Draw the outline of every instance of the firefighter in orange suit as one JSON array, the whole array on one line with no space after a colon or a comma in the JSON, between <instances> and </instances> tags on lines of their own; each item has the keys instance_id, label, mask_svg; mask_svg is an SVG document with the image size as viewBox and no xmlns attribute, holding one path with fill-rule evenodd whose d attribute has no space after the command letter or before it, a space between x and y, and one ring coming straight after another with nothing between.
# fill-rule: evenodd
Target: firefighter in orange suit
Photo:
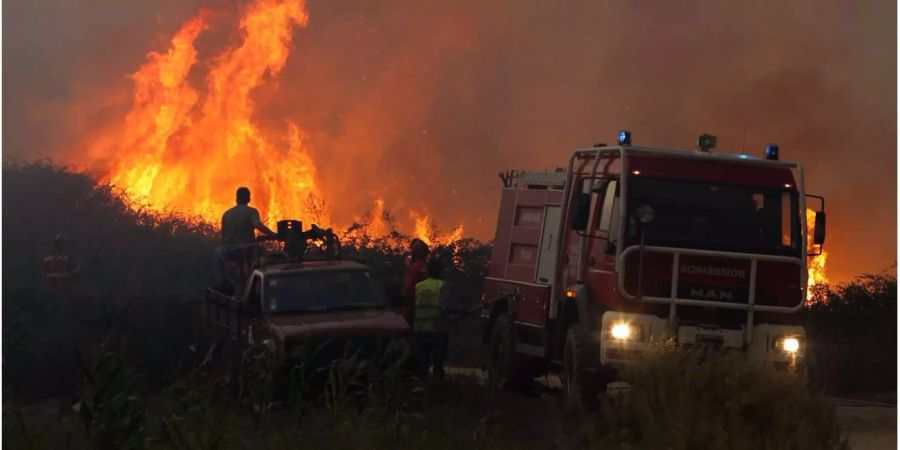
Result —
<instances>
[{"instance_id":1,"label":"firefighter in orange suit","mask_svg":"<svg viewBox=\"0 0 900 450\"><path fill-rule=\"evenodd\" d=\"M71 286L73 280L80 270L73 257L67 252L64 234L57 234L53 240L53 248L50 254L43 259L42 270L47 280L48 286L52 292L59 294L68 292Z\"/></svg>"}]
</instances>

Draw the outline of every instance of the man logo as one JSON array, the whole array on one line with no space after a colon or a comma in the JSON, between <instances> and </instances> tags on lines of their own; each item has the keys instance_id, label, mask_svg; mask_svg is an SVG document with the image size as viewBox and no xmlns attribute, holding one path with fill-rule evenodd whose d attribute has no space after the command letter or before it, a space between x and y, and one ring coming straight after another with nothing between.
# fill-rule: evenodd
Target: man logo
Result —
<instances>
[{"instance_id":1,"label":"man logo","mask_svg":"<svg viewBox=\"0 0 900 450\"><path fill-rule=\"evenodd\" d=\"M690 297L709 300L734 301L734 295L732 291L727 291L710 289L696 288L691 288L690 293Z\"/></svg>"}]
</instances>

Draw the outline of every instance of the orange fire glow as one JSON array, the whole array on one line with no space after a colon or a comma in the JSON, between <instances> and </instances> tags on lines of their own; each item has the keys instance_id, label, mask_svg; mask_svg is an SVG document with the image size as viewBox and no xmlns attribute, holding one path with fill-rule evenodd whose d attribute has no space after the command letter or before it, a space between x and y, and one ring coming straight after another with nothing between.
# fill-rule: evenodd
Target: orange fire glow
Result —
<instances>
[{"instance_id":1,"label":"orange fire glow","mask_svg":"<svg viewBox=\"0 0 900 450\"><path fill-rule=\"evenodd\" d=\"M438 231L436 223L428 214L415 211L411 211L410 215L415 222L415 236L423 241L430 246L448 245L462 238L463 228L462 224L459 225L449 233L442 234Z\"/></svg>"},{"instance_id":2,"label":"orange fire glow","mask_svg":"<svg viewBox=\"0 0 900 450\"><path fill-rule=\"evenodd\" d=\"M807 301L813 300L813 286L826 285L829 281L826 272L826 264L828 253L823 250L821 255L810 257L808 264L808 282ZM806 212L808 236L807 239L807 248L814 248L813 241L813 235L815 223L815 211L807 208Z\"/></svg>"},{"instance_id":3,"label":"orange fire glow","mask_svg":"<svg viewBox=\"0 0 900 450\"><path fill-rule=\"evenodd\" d=\"M315 163L305 142L305 133L299 125L289 122L277 136L264 132L253 120L256 109L250 94L258 87L278 77L290 52L293 29L307 25L308 17L304 0L254 0L243 12L239 22L240 40L201 65L193 42L209 27L210 11L202 10L175 33L165 51L148 53L146 61L131 77L134 84L131 108L120 126L102 132L89 147L87 155L94 160L108 160L105 181L117 186L133 199L153 209L186 213L217 224L222 212L233 205L235 187L244 186L251 188L253 205L259 208L266 223L271 227L280 219L295 218L322 226L341 227L332 222L330 207L321 190ZM429 243L446 244L461 238L461 225L449 234L438 236L430 217L414 213L416 235ZM394 227L386 221L384 200L378 198L362 232L373 237L389 234ZM198 90L190 83L190 73L198 67L208 67L204 90Z\"/></svg>"},{"instance_id":4,"label":"orange fire glow","mask_svg":"<svg viewBox=\"0 0 900 450\"><path fill-rule=\"evenodd\" d=\"M90 154L109 154L112 158L107 181L123 189L129 195L155 209L166 209L196 215L216 223L222 212L233 204L233 193L236 186L247 185L252 189L254 205L259 206L269 224L288 216L329 226L330 214L318 188L315 166L304 144L304 133L296 124L288 123L279 140L265 135L251 119L255 109L249 93L268 79L277 77L289 53L293 27L307 24L307 14L302 0L260 0L247 8L240 21L241 42L213 58L207 75L205 96L201 97L188 81L188 74L198 61L194 41L207 27L208 12L204 10L181 27L171 40L169 49L164 53L150 52L143 66L131 76L135 84L132 106L115 138L100 141Z\"/></svg>"}]
</instances>

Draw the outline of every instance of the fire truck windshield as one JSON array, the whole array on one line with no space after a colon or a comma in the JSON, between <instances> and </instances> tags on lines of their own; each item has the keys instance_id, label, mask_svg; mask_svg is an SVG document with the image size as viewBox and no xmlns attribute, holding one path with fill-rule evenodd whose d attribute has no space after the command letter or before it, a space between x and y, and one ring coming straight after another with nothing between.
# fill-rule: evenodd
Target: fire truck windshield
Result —
<instances>
[{"instance_id":1,"label":"fire truck windshield","mask_svg":"<svg viewBox=\"0 0 900 450\"><path fill-rule=\"evenodd\" d=\"M784 189L751 187L725 184L714 184L683 180L631 177L629 189L626 243L632 245L641 242L637 209L644 205L650 206L655 214L652 222L644 226L645 244L649 245L788 256L800 256L800 225L796 192Z\"/></svg>"},{"instance_id":2,"label":"fire truck windshield","mask_svg":"<svg viewBox=\"0 0 900 450\"><path fill-rule=\"evenodd\" d=\"M346 270L342 271L319 271L303 272L272 276L267 280L264 291L265 305L269 312L274 314L287 313L322 312L344 310L382 308L386 306L369 273L362 270Z\"/></svg>"}]
</instances>

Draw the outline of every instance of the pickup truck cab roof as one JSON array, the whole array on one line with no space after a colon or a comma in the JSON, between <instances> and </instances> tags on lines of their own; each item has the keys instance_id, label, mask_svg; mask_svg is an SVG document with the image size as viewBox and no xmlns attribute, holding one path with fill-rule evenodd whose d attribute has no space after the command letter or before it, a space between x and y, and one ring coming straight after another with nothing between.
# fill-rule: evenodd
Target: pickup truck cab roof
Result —
<instances>
[{"instance_id":1,"label":"pickup truck cab roof","mask_svg":"<svg viewBox=\"0 0 900 450\"><path fill-rule=\"evenodd\" d=\"M301 262L290 262L268 265L255 269L253 273L265 276L266 275L315 272L320 271L359 270L368 270L368 267L356 261L342 260L308 260Z\"/></svg>"}]
</instances>

